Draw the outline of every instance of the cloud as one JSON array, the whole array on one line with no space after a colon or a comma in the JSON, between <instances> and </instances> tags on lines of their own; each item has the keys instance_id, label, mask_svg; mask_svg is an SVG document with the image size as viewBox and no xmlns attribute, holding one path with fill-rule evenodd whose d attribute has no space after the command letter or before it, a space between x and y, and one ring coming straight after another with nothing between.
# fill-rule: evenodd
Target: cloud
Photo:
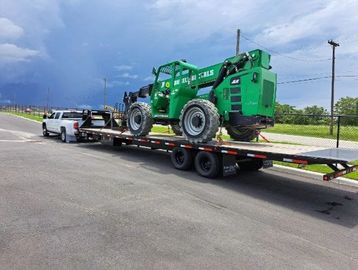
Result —
<instances>
[{"instance_id":1,"label":"cloud","mask_svg":"<svg viewBox=\"0 0 358 270\"><path fill-rule=\"evenodd\" d=\"M153 75L149 76L148 76L143 79L143 81L153 81L154 79Z\"/></svg>"},{"instance_id":2,"label":"cloud","mask_svg":"<svg viewBox=\"0 0 358 270\"><path fill-rule=\"evenodd\" d=\"M127 72L126 72L124 73L123 73L117 76L117 77L121 78L136 79L138 78L138 75L136 74L131 74Z\"/></svg>"},{"instance_id":3,"label":"cloud","mask_svg":"<svg viewBox=\"0 0 358 270\"><path fill-rule=\"evenodd\" d=\"M13 44L5 43L4 44L0 44L0 63L14 63L19 62L28 61L33 57L39 55L39 51L25 48L21 48Z\"/></svg>"},{"instance_id":4,"label":"cloud","mask_svg":"<svg viewBox=\"0 0 358 270\"><path fill-rule=\"evenodd\" d=\"M120 71L128 71L133 69L134 68L130 65L117 65L113 67L115 70Z\"/></svg>"},{"instance_id":5,"label":"cloud","mask_svg":"<svg viewBox=\"0 0 358 270\"><path fill-rule=\"evenodd\" d=\"M0 40L13 40L17 39L23 35L24 31L21 27L15 24L10 20L6 18L2 17L0 19Z\"/></svg>"},{"instance_id":6,"label":"cloud","mask_svg":"<svg viewBox=\"0 0 358 270\"><path fill-rule=\"evenodd\" d=\"M234 54L235 48L236 28L240 28L243 34L259 44L253 44L242 38L240 46L242 51L265 47L273 50L272 61L273 71L278 73L278 81L293 80L313 76L317 73L330 74L330 61L316 61L330 58L332 51L326 40L333 38L342 44L337 50L337 74L344 74L350 70L353 75L358 67L358 35L355 28L358 22L358 2L350 0L343 1L329 0L303 1L255 0L228 0L223 4L216 0L149 0L142 5L130 0L116 1L107 0L99 1L69 0L1 0L0 17L0 37L0 61L7 64L5 68L1 67L0 86L5 89L7 83L20 83L29 93L27 83L33 83L39 89L58 89L53 91L54 98L60 103L69 102L62 97L67 96L71 99L78 94L77 104L98 104L104 84L103 79L93 82L94 78L108 78L108 87L118 87L118 91L109 91L109 98L118 99L118 93L129 85L133 88L142 86L143 81L152 81L153 77L149 76L151 68L176 59L185 58L197 66L205 66L217 63ZM310 83L279 85L278 90L279 101L303 104L312 100L322 100L325 104L330 90L329 79ZM344 95L356 95L357 80L343 79L337 81L337 97Z\"/></svg>"},{"instance_id":7,"label":"cloud","mask_svg":"<svg viewBox=\"0 0 358 270\"><path fill-rule=\"evenodd\" d=\"M258 36L258 40L264 40L268 43L274 45L291 43L292 42L313 37L317 39L319 37L328 37L335 38L342 35L349 36L356 32L356 26L358 22L357 10L358 8L358 2L347 0L345 1L326 1L318 7L312 10L302 10L300 16L294 16L294 14L286 15L286 21L283 23L273 25L263 30Z\"/></svg>"}]
</instances>

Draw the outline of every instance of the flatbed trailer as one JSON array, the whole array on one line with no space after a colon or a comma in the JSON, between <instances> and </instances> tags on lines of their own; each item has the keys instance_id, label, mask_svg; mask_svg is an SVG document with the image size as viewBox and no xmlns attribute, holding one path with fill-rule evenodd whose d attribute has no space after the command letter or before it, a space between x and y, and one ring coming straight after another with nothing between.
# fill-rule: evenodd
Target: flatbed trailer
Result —
<instances>
[{"instance_id":1,"label":"flatbed trailer","mask_svg":"<svg viewBox=\"0 0 358 270\"><path fill-rule=\"evenodd\" d=\"M333 179L358 170L358 165L352 165L348 163L358 159L358 151L350 149L332 148L298 145L274 143L241 142L233 141L219 141L215 140L207 143L190 143L180 136L172 136L168 134L159 134L153 133L143 137L137 137L122 129L114 123L112 118L109 118L108 124L104 127L100 128L91 127L90 121L86 121L84 125L80 128L80 132L88 138L105 142L109 142L115 146L128 145L164 150L171 152L171 160L175 168L182 170L188 170L194 167L199 174L204 177L213 178L219 175L226 176L235 174L240 170L249 170L253 171L272 166L273 161L279 161L302 165L319 164L324 164L331 168L333 172L323 175L323 180L328 181Z\"/></svg>"}]
</instances>

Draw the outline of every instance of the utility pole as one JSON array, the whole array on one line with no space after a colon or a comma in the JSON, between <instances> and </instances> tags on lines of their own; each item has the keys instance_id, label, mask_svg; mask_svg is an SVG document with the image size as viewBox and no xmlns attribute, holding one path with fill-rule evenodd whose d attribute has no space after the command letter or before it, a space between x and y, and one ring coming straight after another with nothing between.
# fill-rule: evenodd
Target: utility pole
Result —
<instances>
[{"instance_id":1,"label":"utility pole","mask_svg":"<svg viewBox=\"0 0 358 270\"><path fill-rule=\"evenodd\" d=\"M335 74L335 51L336 47L340 46L339 43L335 42L332 40L328 40L328 45L329 43L332 47L332 67L331 86L331 112L330 131L330 135L333 135L334 117L334 100Z\"/></svg>"},{"instance_id":2,"label":"utility pole","mask_svg":"<svg viewBox=\"0 0 358 270\"><path fill-rule=\"evenodd\" d=\"M106 90L107 86L107 78L102 79L104 80L104 110L107 102L106 101L106 97L107 93L106 92L107 88Z\"/></svg>"},{"instance_id":3,"label":"utility pole","mask_svg":"<svg viewBox=\"0 0 358 270\"><path fill-rule=\"evenodd\" d=\"M237 34L236 49L236 56L239 55L240 43L240 29L237 29Z\"/></svg>"}]
</instances>

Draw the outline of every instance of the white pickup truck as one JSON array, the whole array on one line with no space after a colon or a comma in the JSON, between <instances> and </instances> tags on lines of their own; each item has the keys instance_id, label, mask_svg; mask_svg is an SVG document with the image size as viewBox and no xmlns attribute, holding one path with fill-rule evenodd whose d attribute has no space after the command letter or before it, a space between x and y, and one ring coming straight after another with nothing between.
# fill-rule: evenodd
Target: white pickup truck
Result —
<instances>
[{"instance_id":1,"label":"white pickup truck","mask_svg":"<svg viewBox=\"0 0 358 270\"><path fill-rule=\"evenodd\" d=\"M82 111L60 110L62 111L53 111L50 116L45 115L42 124L43 136L47 136L51 133L60 135L61 140L64 142L76 141L81 138L81 133L80 135L79 128L83 122L83 115Z\"/></svg>"}]
</instances>

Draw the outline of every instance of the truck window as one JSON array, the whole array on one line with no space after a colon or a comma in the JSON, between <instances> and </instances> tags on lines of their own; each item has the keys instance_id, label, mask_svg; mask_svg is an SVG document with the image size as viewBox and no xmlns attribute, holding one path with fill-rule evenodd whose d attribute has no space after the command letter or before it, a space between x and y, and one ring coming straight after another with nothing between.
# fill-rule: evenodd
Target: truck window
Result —
<instances>
[{"instance_id":1,"label":"truck window","mask_svg":"<svg viewBox=\"0 0 358 270\"><path fill-rule=\"evenodd\" d=\"M47 118L49 119L53 119L55 115L55 113L53 113Z\"/></svg>"},{"instance_id":2,"label":"truck window","mask_svg":"<svg viewBox=\"0 0 358 270\"><path fill-rule=\"evenodd\" d=\"M59 119L61 113L59 112L57 112L55 116L55 119Z\"/></svg>"},{"instance_id":3,"label":"truck window","mask_svg":"<svg viewBox=\"0 0 358 270\"><path fill-rule=\"evenodd\" d=\"M82 118L82 113L78 112L64 112L62 116L62 119L77 119Z\"/></svg>"}]
</instances>

